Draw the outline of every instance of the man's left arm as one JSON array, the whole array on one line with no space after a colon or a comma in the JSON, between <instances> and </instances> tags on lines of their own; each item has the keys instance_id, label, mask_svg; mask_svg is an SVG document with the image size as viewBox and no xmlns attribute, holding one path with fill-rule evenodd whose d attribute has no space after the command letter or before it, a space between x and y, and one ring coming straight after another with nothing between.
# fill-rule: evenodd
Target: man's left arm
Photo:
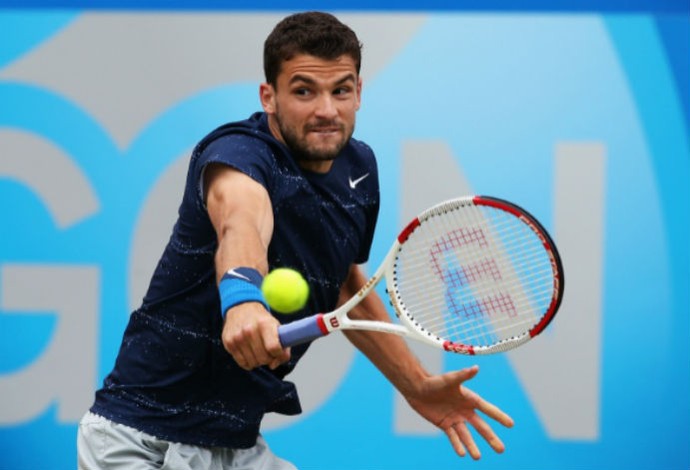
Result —
<instances>
[{"instance_id":1,"label":"man's left arm","mask_svg":"<svg viewBox=\"0 0 690 470\"><path fill-rule=\"evenodd\" d=\"M413 409L426 419L445 432L457 454L463 457L468 452L475 460L481 456L467 425L470 425L483 437L496 452L503 452L504 446L502 442L477 411L507 427L512 427L513 421L507 414L466 387L463 383L478 374L478 366L439 375L432 375L427 372L412 353L403 338L393 334L358 330L344 331L348 338L384 375L402 394ZM383 302L376 292L372 292L355 307L348 315L353 319L391 321ZM353 265L344 284L341 289L339 303L344 303L366 283L367 279L359 266Z\"/></svg>"}]
</instances>

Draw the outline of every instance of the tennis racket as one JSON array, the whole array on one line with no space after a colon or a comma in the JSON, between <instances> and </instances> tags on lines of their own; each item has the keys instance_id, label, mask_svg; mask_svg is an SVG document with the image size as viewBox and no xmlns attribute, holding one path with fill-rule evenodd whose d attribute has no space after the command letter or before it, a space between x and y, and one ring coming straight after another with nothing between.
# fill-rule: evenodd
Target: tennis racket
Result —
<instances>
[{"instance_id":1,"label":"tennis racket","mask_svg":"<svg viewBox=\"0 0 690 470\"><path fill-rule=\"evenodd\" d=\"M541 333L553 319L562 300L564 281L562 264L554 242L539 222L522 208L501 199L482 196L474 196L449 200L429 208L408 224L400 233L377 271L351 299L332 312L313 315L279 327L280 344L286 347L310 341L340 329L357 329L392 333L418 340L451 352L471 355L497 353L515 348ZM349 319L347 314L385 277L389 299L400 323Z\"/></svg>"}]
</instances>

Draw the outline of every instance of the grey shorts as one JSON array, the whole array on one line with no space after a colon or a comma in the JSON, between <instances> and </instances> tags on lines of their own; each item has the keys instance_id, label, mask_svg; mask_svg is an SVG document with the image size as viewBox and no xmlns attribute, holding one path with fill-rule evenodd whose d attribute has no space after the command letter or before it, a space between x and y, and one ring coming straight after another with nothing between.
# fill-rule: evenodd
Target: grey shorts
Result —
<instances>
[{"instance_id":1,"label":"grey shorts","mask_svg":"<svg viewBox=\"0 0 690 470\"><path fill-rule=\"evenodd\" d=\"M124 425L119 424L89 412L82 419L79 425L77 444L78 462L78 470L120 469L135 470L164 469L169 470L237 469L252 470L297 470L294 465L274 455L268 447L264 439L260 435L255 446L249 449L207 448L165 441Z\"/></svg>"}]
</instances>

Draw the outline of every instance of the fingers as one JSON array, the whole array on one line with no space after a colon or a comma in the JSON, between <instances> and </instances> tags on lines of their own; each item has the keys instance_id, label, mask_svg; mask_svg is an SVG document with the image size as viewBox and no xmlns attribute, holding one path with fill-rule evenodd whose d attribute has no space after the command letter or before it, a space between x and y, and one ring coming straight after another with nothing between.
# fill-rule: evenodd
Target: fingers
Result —
<instances>
[{"instance_id":1,"label":"fingers","mask_svg":"<svg viewBox=\"0 0 690 470\"><path fill-rule=\"evenodd\" d=\"M291 358L290 348L283 348L278 337L277 322L275 324L265 325L261 332L262 336L261 337L264 349L267 352L268 362L262 362L261 365L265 364L269 366L270 369L274 369Z\"/></svg>"},{"instance_id":2,"label":"fingers","mask_svg":"<svg viewBox=\"0 0 690 470\"><path fill-rule=\"evenodd\" d=\"M457 432L453 426L452 426L445 431L450 441L452 446L457 454L461 457L463 457L467 454L464 446L461 441Z\"/></svg>"},{"instance_id":3,"label":"fingers","mask_svg":"<svg viewBox=\"0 0 690 470\"><path fill-rule=\"evenodd\" d=\"M475 365L461 370L460 371L461 375L462 373L462 382L467 381L473 378L477 375L479 371L479 365Z\"/></svg>"},{"instance_id":4,"label":"fingers","mask_svg":"<svg viewBox=\"0 0 690 470\"><path fill-rule=\"evenodd\" d=\"M499 408L491 403L486 401L482 399L479 402L477 408L483 413L489 417L495 420L504 426L509 427L513 427L514 423L513 419Z\"/></svg>"},{"instance_id":5,"label":"fingers","mask_svg":"<svg viewBox=\"0 0 690 470\"><path fill-rule=\"evenodd\" d=\"M290 359L290 349L282 349L277 332L278 322L269 313L262 309L253 308L235 311L229 310L223 332L222 339L225 348L232 356L240 367L246 370L250 370L260 366L266 365L273 369Z\"/></svg>"},{"instance_id":6,"label":"fingers","mask_svg":"<svg viewBox=\"0 0 690 470\"><path fill-rule=\"evenodd\" d=\"M459 393L455 407L457 412L450 422L454 423L445 430L456 453L461 456L468 454L474 459L479 459L481 454L470 430L471 425L476 431L489 445L495 452L500 453L505 452L505 445L484 418L490 418L507 427L512 427L514 423L513 419L499 408L491 403L486 401L478 395L466 387L463 383L475 377L480 369L476 366L455 372L450 378L450 384L454 384Z\"/></svg>"},{"instance_id":7,"label":"fingers","mask_svg":"<svg viewBox=\"0 0 690 470\"><path fill-rule=\"evenodd\" d=\"M469 452L470 456L475 460L480 459L481 454L474 440L465 423L456 423L446 430L446 433L449 438L454 449L460 457L464 457Z\"/></svg>"},{"instance_id":8,"label":"fingers","mask_svg":"<svg viewBox=\"0 0 690 470\"><path fill-rule=\"evenodd\" d=\"M238 362L239 366L249 370L260 366L267 365L272 369L289 360L290 356L289 349L283 349L278 339L277 332L277 326L272 324L260 323L255 327L247 326L242 329L242 338L240 341L239 356L243 361L242 363Z\"/></svg>"},{"instance_id":9,"label":"fingers","mask_svg":"<svg viewBox=\"0 0 690 470\"><path fill-rule=\"evenodd\" d=\"M475 415L469 420L472 425L475 429L485 440L491 447L495 452L499 453L503 453L505 450L505 446L499 437L495 433L487 423L479 416Z\"/></svg>"},{"instance_id":10,"label":"fingers","mask_svg":"<svg viewBox=\"0 0 690 470\"><path fill-rule=\"evenodd\" d=\"M461 384L466 381L470 380L476 376L479 371L479 367L475 364L474 366L456 371L448 373L452 381L456 381Z\"/></svg>"},{"instance_id":11,"label":"fingers","mask_svg":"<svg viewBox=\"0 0 690 470\"><path fill-rule=\"evenodd\" d=\"M467 397L474 397L476 409L508 428L513 427L514 421L509 415L493 404L485 400L461 384L464 382L476 376L479 371L479 367L475 365L475 366L465 369L456 372L456 379L461 378L460 386L459 389L461 393Z\"/></svg>"},{"instance_id":12,"label":"fingers","mask_svg":"<svg viewBox=\"0 0 690 470\"><path fill-rule=\"evenodd\" d=\"M473 459L477 460L482 456L472 436L467 427L463 422L454 426L458 434L461 441Z\"/></svg>"},{"instance_id":13,"label":"fingers","mask_svg":"<svg viewBox=\"0 0 690 470\"><path fill-rule=\"evenodd\" d=\"M253 329L249 327L242 327L238 329L232 329L230 333L224 333L223 337L223 341L225 348L230 354L238 365L245 370L250 370L256 367L260 364L260 360L257 356L258 347L254 346L256 340Z\"/></svg>"},{"instance_id":14,"label":"fingers","mask_svg":"<svg viewBox=\"0 0 690 470\"><path fill-rule=\"evenodd\" d=\"M481 458L481 453L467 425L468 421L496 453L503 453L505 450L505 445L486 422L476 414L466 422L456 423L446 429L446 433L454 449L459 456L464 457L468 452L473 459L477 460Z\"/></svg>"}]
</instances>

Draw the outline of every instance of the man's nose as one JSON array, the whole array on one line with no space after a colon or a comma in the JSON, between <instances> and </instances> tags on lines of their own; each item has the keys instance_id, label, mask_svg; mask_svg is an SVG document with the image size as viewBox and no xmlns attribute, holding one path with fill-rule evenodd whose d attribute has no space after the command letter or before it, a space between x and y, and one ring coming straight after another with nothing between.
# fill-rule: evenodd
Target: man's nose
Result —
<instances>
[{"instance_id":1,"label":"man's nose","mask_svg":"<svg viewBox=\"0 0 690 470\"><path fill-rule=\"evenodd\" d=\"M332 118L337 116L337 109L334 98L330 93L324 93L319 96L315 113L318 117L325 118Z\"/></svg>"}]
</instances>

